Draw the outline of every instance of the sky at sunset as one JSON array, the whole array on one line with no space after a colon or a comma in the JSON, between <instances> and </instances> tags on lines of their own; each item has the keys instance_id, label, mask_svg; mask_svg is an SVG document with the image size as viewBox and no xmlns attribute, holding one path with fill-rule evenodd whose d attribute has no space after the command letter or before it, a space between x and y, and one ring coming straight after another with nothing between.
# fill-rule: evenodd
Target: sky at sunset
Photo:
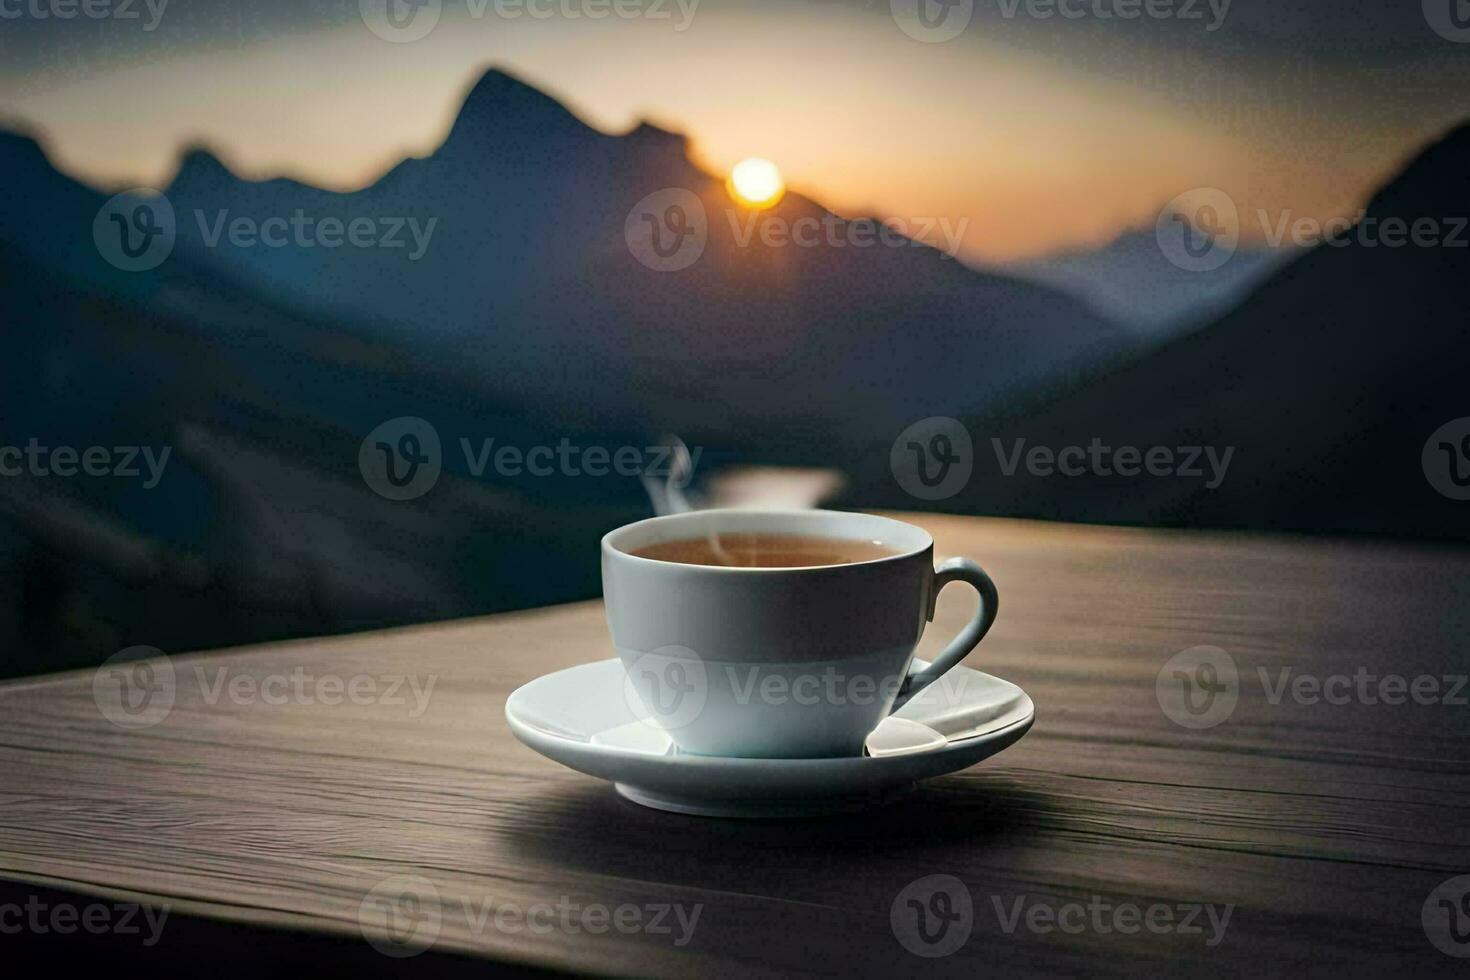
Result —
<instances>
[{"instance_id":1,"label":"sky at sunset","mask_svg":"<svg viewBox=\"0 0 1470 980\"><path fill-rule=\"evenodd\" d=\"M185 144L205 142L242 176L287 175L338 188L361 187L406 155L427 155L442 139L467 86L488 65L504 67L562 100L592 126L619 133L643 118L690 135L696 160L720 175L746 155L778 163L790 185L842 213L968 221L961 255L975 262L1000 261L1101 244L1129 226L1151 224L1162 203L1192 187L1219 186L1247 213L1325 217L1355 209L1372 186L1424 142L1470 113L1470 46L1435 33L1418 3L1278 2L1198 3L1200 19L1103 17L1119 0L1077 0L1078 17L1038 16L1047 7L1016 0L978 0L963 33L931 44L907 35L884 2L662 2L659 16L588 18L555 12L586 0L545 0L554 16L506 18L489 6L446 0L439 23L420 41L390 44L367 28L356 3L256 4L172 1L150 31L148 8L139 0L140 21L24 17L0 20L0 119L43 135L54 163L100 186L166 183Z\"/></svg>"}]
</instances>

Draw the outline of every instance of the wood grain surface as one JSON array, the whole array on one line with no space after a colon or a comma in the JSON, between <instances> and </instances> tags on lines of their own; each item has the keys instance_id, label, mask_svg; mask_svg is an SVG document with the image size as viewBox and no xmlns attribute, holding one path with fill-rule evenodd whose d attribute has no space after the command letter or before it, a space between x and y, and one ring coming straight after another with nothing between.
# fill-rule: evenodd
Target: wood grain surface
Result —
<instances>
[{"instance_id":1,"label":"wood grain surface","mask_svg":"<svg viewBox=\"0 0 1470 980\"><path fill-rule=\"evenodd\" d=\"M626 974L1015 974L1380 975L1388 971L1464 976L1470 965L1435 948L1421 919L1433 889L1470 868L1470 693L1453 680L1470 672L1470 553L1396 544L1097 528L918 515L944 555L969 554L989 569L1003 598L997 626L967 663L1021 684L1037 703L1035 729L1015 747L965 772L931 781L905 800L857 816L809 821L731 822L657 813L619 799L608 785L547 762L511 738L501 712L513 688L550 670L612 656L598 602L416 628L176 657L173 707L156 724L129 730L105 718L89 671L0 685L0 878L103 896L144 899L219 919L349 935L381 937L376 900L407 881L432 887L433 906L402 909L410 942L511 963ZM1173 655L1202 644L1222 648L1239 670L1235 709L1211 728L1174 723L1161 705L1159 675ZM944 957L915 956L907 900L930 875L952 876L970 896L969 939ZM966 619L972 597L947 591L919 654L931 652ZM1437 679L1396 705L1373 695L1389 675ZM1362 675L1342 704L1312 697L1312 683Z\"/></svg>"}]
</instances>

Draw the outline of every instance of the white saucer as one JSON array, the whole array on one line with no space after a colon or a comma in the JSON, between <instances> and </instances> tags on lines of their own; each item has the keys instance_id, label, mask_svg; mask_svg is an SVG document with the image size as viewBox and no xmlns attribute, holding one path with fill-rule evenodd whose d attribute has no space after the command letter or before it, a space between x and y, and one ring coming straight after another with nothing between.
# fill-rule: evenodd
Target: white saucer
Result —
<instances>
[{"instance_id":1,"label":"white saucer","mask_svg":"<svg viewBox=\"0 0 1470 980\"><path fill-rule=\"evenodd\" d=\"M625 673L618 659L569 668L531 681L513 692L506 702L506 717L514 735L537 752L578 771L613 781L620 795L645 806L687 814L728 817L802 816L861 808L893 797L923 779L965 768L1013 744L1029 730L1034 719L1034 704L1015 684L960 665L885 720L868 737L865 756L818 759L764 759L699 756L680 752L656 723L640 717L622 696Z\"/></svg>"}]
</instances>

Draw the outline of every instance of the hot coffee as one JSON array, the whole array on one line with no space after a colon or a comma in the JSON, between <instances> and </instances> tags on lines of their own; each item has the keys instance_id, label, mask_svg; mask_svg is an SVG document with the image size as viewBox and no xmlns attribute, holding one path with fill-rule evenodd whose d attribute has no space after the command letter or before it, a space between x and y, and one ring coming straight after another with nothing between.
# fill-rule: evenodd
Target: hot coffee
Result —
<instances>
[{"instance_id":1,"label":"hot coffee","mask_svg":"<svg viewBox=\"0 0 1470 980\"><path fill-rule=\"evenodd\" d=\"M706 537L688 538L647 545L631 550L630 554L639 557L686 564L735 567L763 567L784 568L844 565L896 556L902 552L878 541L769 533L728 532Z\"/></svg>"},{"instance_id":2,"label":"hot coffee","mask_svg":"<svg viewBox=\"0 0 1470 980\"><path fill-rule=\"evenodd\" d=\"M814 510L770 511L713 509L655 517L609 532L600 543L605 606L613 641L626 675L623 698L633 698L635 713L663 728L682 753L754 759L862 756L866 739L886 716L961 662L989 628L999 601L992 581L974 561L956 557L934 568L932 538L919 527L871 514ZM969 624L925 665L912 658L938 591L953 580L970 584L982 597Z\"/></svg>"}]
</instances>

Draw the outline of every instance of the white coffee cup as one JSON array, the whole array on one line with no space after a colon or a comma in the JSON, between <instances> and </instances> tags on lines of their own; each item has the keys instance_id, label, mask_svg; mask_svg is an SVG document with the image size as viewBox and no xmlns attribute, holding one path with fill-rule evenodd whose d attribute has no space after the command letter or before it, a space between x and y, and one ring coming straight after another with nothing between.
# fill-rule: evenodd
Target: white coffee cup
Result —
<instances>
[{"instance_id":1,"label":"white coffee cup","mask_svg":"<svg viewBox=\"0 0 1470 980\"><path fill-rule=\"evenodd\" d=\"M624 694L637 713L663 726L681 751L704 755L770 758L808 758L862 755L865 738L884 717L960 662L980 641L996 618L998 591L982 567L967 558L955 558L934 569L932 537L919 527L881 516L830 511L710 510L652 518L609 532L601 542L602 576L608 623L628 680ZM736 533L793 535L880 543L895 552L892 556L848 564L801 567L736 567L690 564L640 557L631 553L659 543ZM971 584L981 596L971 622L922 671L911 671L912 656L944 584L958 580Z\"/></svg>"}]
</instances>

